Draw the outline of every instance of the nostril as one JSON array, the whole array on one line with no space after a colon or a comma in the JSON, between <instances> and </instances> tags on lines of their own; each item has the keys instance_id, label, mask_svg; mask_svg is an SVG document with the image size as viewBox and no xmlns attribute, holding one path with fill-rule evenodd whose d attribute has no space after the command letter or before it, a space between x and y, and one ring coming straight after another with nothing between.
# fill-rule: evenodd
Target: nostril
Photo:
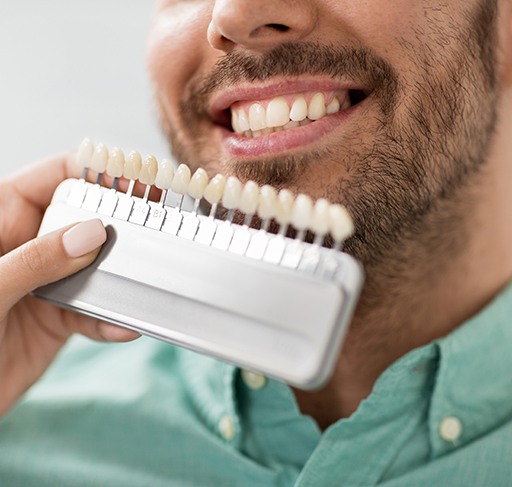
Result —
<instances>
[{"instance_id":1,"label":"nostril","mask_svg":"<svg viewBox=\"0 0 512 487\"><path fill-rule=\"evenodd\" d=\"M273 24L266 24L266 27L282 32L289 30L289 27L285 25L272 23Z\"/></svg>"}]
</instances>

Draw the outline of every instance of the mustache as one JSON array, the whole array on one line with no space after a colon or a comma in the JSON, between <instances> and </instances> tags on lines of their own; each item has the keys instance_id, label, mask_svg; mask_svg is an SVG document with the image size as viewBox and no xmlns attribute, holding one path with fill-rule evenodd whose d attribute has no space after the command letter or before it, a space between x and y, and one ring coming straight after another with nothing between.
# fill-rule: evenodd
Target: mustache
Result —
<instances>
[{"instance_id":1,"label":"mustache","mask_svg":"<svg viewBox=\"0 0 512 487\"><path fill-rule=\"evenodd\" d=\"M183 110L191 110L198 114L202 114L206 111L207 102L216 91L244 82L264 81L276 77L295 77L303 75L322 75L337 79L349 80L361 85L386 102L381 105L386 115L395 104L399 85L399 76L393 67L370 49L363 47L335 46L309 42L281 44L266 52L258 55L235 51L229 52L216 63L209 74L202 78L192 90L183 106Z\"/></svg>"}]
</instances>

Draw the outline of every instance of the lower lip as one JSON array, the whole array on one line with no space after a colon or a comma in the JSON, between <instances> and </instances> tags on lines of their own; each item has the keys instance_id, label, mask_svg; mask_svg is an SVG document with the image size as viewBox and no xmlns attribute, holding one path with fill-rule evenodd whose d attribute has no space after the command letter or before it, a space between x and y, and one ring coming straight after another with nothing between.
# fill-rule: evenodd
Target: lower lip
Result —
<instances>
[{"instance_id":1,"label":"lower lip","mask_svg":"<svg viewBox=\"0 0 512 487\"><path fill-rule=\"evenodd\" d=\"M361 103L347 109L313 122L305 126L273 133L254 138L248 138L230 131L224 127L219 127L221 133L223 148L233 156L247 159L259 157L267 155L275 155L301 147L313 144L325 136L345 125L353 114L359 107Z\"/></svg>"}]
</instances>

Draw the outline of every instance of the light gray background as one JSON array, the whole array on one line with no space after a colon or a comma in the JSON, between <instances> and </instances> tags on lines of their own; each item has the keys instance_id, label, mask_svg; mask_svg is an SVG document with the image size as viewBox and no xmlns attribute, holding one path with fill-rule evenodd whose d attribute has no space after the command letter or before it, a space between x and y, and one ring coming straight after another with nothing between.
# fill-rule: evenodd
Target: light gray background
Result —
<instances>
[{"instance_id":1,"label":"light gray background","mask_svg":"<svg viewBox=\"0 0 512 487\"><path fill-rule=\"evenodd\" d=\"M22 165L76 147L85 136L90 136L95 142L102 141L109 146L117 145L127 151L135 149L161 157L167 155L168 150L158 127L149 84L145 70L145 40L155 2L150 0L0 0L0 177Z\"/></svg>"}]
</instances>

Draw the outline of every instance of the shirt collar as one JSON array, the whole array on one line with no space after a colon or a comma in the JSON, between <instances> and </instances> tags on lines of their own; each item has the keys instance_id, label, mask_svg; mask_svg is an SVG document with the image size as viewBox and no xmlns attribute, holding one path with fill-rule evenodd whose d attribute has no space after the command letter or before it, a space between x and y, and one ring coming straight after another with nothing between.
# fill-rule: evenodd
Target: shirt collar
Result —
<instances>
[{"instance_id":1,"label":"shirt collar","mask_svg":"<svg viewBox=\"0 0 512 487\"><path fill-rule=\"evenodd\" d=\"M347 429L351 430L355 437L363 433L367 427L374 430L375 424L388 423L394 417L405 417L408 408L419 408L424 403L428 420L429 440L432 457L438 457L475 439L502 423L507 418L512 416L512 403L508 400L512 384L512 322L512 284L482 311L446 337L410 352L389 367L378 380L370 397L364 401L354 415L331 426L322 436L330 442L342 434L346 437ZM238 448L241 444L241 430L243 422L240 418L236 384L238 371L236 367L187 351L181 351L181 373L186 381L192 403L209 428L223 440ZM449 417L458 419L462 427L460 437L448 442L440 433L441 423ZM234 434L230 439L224 434L222 425L227 417L232 423ZM391 456L395 449L388 444L384 434L383 440ZM318 436L311 428L311 441L318 441ZM396 435L396 448L399 448L402 440ZM294 408L294 400L290 392L290 408Z\"/></svg>"}]
</instances>

